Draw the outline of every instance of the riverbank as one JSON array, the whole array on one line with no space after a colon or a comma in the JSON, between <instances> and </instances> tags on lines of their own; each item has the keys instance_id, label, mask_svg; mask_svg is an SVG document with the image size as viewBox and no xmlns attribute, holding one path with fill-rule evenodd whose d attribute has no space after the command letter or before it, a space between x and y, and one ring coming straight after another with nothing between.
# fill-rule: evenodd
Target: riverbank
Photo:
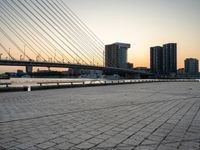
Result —
<instances>
[{"instance_id":1,"label":"riverbank","mask_svg":"<svg viewBox=\"0 0 200 150\"><path fill-rule=\"evenodd\" d=\"M39 79L17 80L16 79L13 81L11 80L11 81L4 84L5 83L0 83L0 92L7 92L26 91L44 90L51 89L71 88L89 87L100 86L120 85L121 84L134 84L143 83L162 82L199 82L199 80L195 79L140 79L120 80L115 80L95 79L64 79L66 80L60 79ZM14 83L13 85L12 82Z\"/></svg>"}]
</instances>

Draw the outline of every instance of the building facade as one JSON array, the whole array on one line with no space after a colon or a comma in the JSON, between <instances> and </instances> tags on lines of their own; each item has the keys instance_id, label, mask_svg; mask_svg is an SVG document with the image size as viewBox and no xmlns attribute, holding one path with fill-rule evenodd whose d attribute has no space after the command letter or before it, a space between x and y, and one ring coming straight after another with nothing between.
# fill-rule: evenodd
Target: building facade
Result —
<instances>
[{"instance_id":1,"label":"building facade","mask_svg":"<svg viewBox=\"0 0 200 150\"><path fill-rule=\"evenodd\" d=\"M127 55L128 47L129 49L131 45L130 44L122 43L114 43L110 45L106 45L105 48L105 66L108 67L127 68Z\"/></svg>"},{"instance_id":2,"label":"building facade","mask_svg":"<svg viewBox=\"0 0 200 150\"><path fill-rule=\"evenodd\" d=\"M191 75L197 75L199 72L199 61L197 59L193 58L187 58L185 61L185 73Z\"/></svg>"},{"instance_id":3,"label":"building facade","mask_svg":"<svg viewBox=\"0 0 200 150\"><path fill-rule=\"evenodd\" d=\"M176 74L177 72L177 44L175 43L171 43L163 45L163 74L167 75Z\"/></svg>"},{"instance_id":4,"label":"building facade","mask_svg":"<svg viewBox=\"0 0 200 150\"><path fill-rule=\"evenodd\" d=\"M162 58L163 52L163 48L159 46L155 46L157 47L151 47L150 50L150 64L151 72L158 75L162 74L162 64L163 60Z\"/></svg>"},{"instance_id":5,"label":"building facade","mask_svg":"<svg viewBox=\"0 0 200 150\"><path fill-rule=\"evenodd\" d=\"M158 75L162 75L167 76L176 75L177 71L177 44L175 43L171 43L167 44L164 44L163 47L158 46L150 48L150 58L151 72Z\"/></svg>"}]
</instances>

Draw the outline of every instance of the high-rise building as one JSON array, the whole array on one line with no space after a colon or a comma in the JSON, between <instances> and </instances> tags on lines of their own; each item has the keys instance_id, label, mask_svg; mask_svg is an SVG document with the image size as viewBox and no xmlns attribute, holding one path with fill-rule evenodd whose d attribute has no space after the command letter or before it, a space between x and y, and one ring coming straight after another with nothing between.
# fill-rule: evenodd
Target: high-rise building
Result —
<instances>
[{"instance_id":1,"label":"high-rise building","mask_svg":"<svg viewBox=\"0 0 200 150\"><path fill-rule=\"evenodd\" d=\"M169 75L176 74L177 70L177 44L175 43L170 43L168 44L164 44L163 47L158 46L150 48L150 60L151 72L158 75Z\"/></svg>"},{"instance_id":2,"label":"high-rise building","mask_svg":"<svg viewBox=\"0 0 200 150\"><path fill-rule=\"evenodd\" d=\"M168 44L164 44L163 47L163 63L162 61L163 65L162 63L163 67L163 74L167 75L176 74L177 72L177 44L175 43L170 43Z\"/></svg>"},{"instance_id":3,"label":"high-rise building","mask_svg":"<svg viewBox=\"0 0 200 150\"><path fill-rule=\"evenodd\" d=\"M128 47L129 49L131 45L130 44L122 43L114 43L110 45L106 45L105 48L105 66L108 67L127 68L127 53Z\"/></svg>"},{"instance_id":4,"label":"high-rise building","mask_svg":"<svg viewBox=\"0 0 200 150\"><path fill-rule=\"evenodd\" d=\"M187 58L185 61L185 73L191 75L197 75L199 72L199 61L197 59L193 58Z\"/></svg>"},{"instance_id":5,"label":"high-rise building","mask_svg":"<svg viewBox=\"0 0 200 150\"><path fill-rule=\"evenodd\" d=\"M158 75L162 74L162 63L163 59L162 58L163 52L163 48L159 46L155 46L157 47L151 47L150 50L150 62L151 72L156 74Z\"/></svg>"}]
</instances>

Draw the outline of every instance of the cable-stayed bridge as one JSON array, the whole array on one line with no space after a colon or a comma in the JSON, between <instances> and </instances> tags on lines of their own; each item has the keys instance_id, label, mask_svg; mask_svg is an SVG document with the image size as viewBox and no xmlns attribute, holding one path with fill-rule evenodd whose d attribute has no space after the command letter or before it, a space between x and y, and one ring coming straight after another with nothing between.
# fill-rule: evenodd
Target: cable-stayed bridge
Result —
<instances>
[{"instance_id":1,"label":"cable-stayed bridge","mask_svg":"<svg viewBox=\"0 0 200 150\"><path fill-rule=\"evenodd\" d=\"M132 70L120 68L106 67L104 65L104 44L66 4L63 0L1 0L0 5L0 65L15 66L26 66L49 67L72 68L102 70L135 73L139 73Z\"/></svg>"}]
</instances>

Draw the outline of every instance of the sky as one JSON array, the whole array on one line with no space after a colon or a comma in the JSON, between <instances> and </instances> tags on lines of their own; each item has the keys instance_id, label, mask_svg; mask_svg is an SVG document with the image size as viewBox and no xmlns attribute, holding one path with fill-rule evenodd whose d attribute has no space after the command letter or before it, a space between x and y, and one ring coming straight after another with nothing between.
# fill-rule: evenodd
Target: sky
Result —
<instances>
[{"instance_id":1,"label":"sky","mask_svg":"<svg viewBox=\"0 0 200 150\"><path fill-rule=\"evenodd\" d=\"M73 11L84 21L105 44L108 44L116 42L124 42L131 43L131 47L129 50L129 62L134 63L134 66L144 66L149 67L150 63L149 55L151 46L155 46L173 42L177 43L178 47L178 67L184 67L184 59L190 57L198 58L200 61L200 0L64 0Z\"/></svg>"},{"instance_id":2,"label":"sky","mask_svg":"<svg viewBox=\"0 0 200 150\"><path fill-rule=\"evenodd\" d=\"M184 67L184 59L190 57L200 59L200 29L199 31L200 23L200 0L63 0L95 34L102 40L104 44L110 44L116 42L121 42L130 43L131 47L128 52L128 61L134 64L135 68L142 66L149 67L150 63L150 47L155 46L161 46L166 43L177 43L178 47L177 51L178 53L178 68ZM0 70L7 70L8 67L1 67ZM16 69L12 67L11 70Z\"/></svg>"}]
</instances>

